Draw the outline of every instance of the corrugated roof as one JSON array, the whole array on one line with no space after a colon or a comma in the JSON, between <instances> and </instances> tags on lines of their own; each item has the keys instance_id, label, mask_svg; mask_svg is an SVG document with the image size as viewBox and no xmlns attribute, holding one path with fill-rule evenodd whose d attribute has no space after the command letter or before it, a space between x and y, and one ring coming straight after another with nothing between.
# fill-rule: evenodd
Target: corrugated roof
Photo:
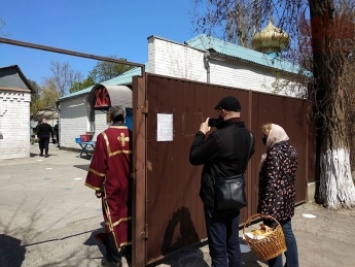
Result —
<instances>
[{"instance_id":1,"label":"corrugated roof","mask_svg":"<svg viewBox=\"0 0 355 267\"><path fill-rule=\"evenodd\" d=\"M247 48L229 42L205 35L206 34L201 34L185 42L185 44L194 48L206 51L210 51L212 50L220 54L231 57L236 58L248 62L254 63L259 65L282 70L282 71L306 75L310 77L311 73L305 70L301 70L300 67L278 57L266 54Z\"/></svg>"},{"instance_id":2,"label":"corrugated roof","mask_svg":"<svg viewBox=\"0 0 355 267\"><path fill-rule=\"evenodd\" d=\"M130 69L130 70L116 77L101 83L103 85L130 85L132 82L132 77L139 75L141 75L141 68L137 67L137 68ZM87 88L62 97L58 100L62 101L75 97L84 95L90 93L94 86L91 86ZM147 69L147 64L146 67Z\"/></svg>"},{"instance_id":3,"label":"corrugated roof","mask_svg":"<svg viewBox=\"0 0 355 267\"><path fill-rule=\"evenodd\" d=\"M130 85L132 82L132 77L140 75L142 75L141 72L141 68L137 67L129 70L126 72L116 77L106 81L101 84L108 85L119 85L117 84L124 85ZM146 65L145 67L147 71L147 64L145 64Z\"/></svg>"}]
</instances>

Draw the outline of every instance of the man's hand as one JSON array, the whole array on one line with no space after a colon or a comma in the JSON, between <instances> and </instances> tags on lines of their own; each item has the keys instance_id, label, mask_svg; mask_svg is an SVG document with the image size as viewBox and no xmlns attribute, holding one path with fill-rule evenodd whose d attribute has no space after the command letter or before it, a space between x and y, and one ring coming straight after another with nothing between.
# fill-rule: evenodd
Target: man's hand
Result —
<instances>
[{"instance_id":1,"label":"man's hand","mask_svg":"<svg viewBox=\"0 0 355 267\"><path fill-rule=\"evenodd\" d=\"M208 117L205 122L203 122L201 123L199 131L204 132L202 133L207 134L207 132L209 132L211 128L208 124L208 122L210 118Z\"/></svg>"},{"instance_id":2,"label":"man's hand","mask_svg":"<svg viewBox=\"0 0 355 267\"><path fill-rule=\"evenodd\" d=\"M97 198L102 198L103 195L101 190L97 190L96 189L95 194Z\"/></svg>"}]
</instances>

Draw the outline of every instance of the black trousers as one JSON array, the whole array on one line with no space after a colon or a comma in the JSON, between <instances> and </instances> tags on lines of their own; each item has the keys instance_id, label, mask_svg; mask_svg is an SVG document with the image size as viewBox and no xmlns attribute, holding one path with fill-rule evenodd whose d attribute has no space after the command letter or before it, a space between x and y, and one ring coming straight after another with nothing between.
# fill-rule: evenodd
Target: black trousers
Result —
<instances>
[{"instance_id":1,"label":"black trousers","mask_svg":"<svg viewBox=\"0 0 355 267\"><path fill-rule=\"evenodd\" d=\"M114 262L121 263L122 253L121 251L119 252L116 247L114 239L112 232L109 235L107 240L105 244L106 248L106 259L111 262Z\"/></svg>"},{"instance_id":2,"label":"black trousers","mask_svg":"<svg viewBox=\"0 0 355 267\"><path fill-rule=\"evenodd\" d=\"M59 147L60 146L59 139L59 133L58 132L54 135L56 135L57 146Z\"/></svg>"},{"instance_id":3,"label":"black trousers","mask_svg":"<svg viewBox=\"0 0 355 267\"><path fill-rule=\"evenodd\" d=\"M50 138L48 137L44 137L46 138L40 138L39 140L39 144L40 154L43 155L43 150L45 153L45 155L48 155L49 143Z\"/></svg>"},{"instance_id":4,"label":"black trousers","mask_svg":"<svg viewBox=\"0 0 355 267\"><path fill-rule=\"evenodd\" d=\"M106 250L106 259L111 262L121 263L122 260L122 256L125 256L128 262L132 261L131 260L131 246L124 246L120 248L120 251L117 250L112 232L111 232L108 237L105 244Z\"/></svg>"}]
</instances>

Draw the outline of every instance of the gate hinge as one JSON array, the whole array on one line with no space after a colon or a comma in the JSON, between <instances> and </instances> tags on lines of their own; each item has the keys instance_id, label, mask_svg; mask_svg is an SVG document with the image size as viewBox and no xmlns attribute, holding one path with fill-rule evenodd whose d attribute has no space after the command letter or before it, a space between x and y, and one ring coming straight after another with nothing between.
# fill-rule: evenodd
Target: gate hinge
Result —
<instances>
[{"instance_id":1,"label":"gate hinge","mask_svg":"<svg viewBox=\"0 0 355 267\"><path fill-rule=\"evenodd\" d=\"M142 114L148 114L148 100L145 100L144 102L144 106L141 106L141 110Z\"/></svg>"}]
</instances>

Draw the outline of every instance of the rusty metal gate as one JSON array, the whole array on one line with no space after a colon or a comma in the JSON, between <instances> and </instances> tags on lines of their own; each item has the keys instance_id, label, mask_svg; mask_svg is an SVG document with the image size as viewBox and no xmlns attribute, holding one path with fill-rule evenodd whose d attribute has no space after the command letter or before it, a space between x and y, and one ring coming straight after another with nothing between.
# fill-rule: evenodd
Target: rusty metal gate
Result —
<instances>
[{"instance_id":1,"label":"rusty metal gate","mask_svg":"<svg viewBox=\"0 0 355 267\"><path fill-rule=\"evenodd\" d=\"M258 166L261 155L265 149L260 141L262 136L260 128L263 123L272 122L282 125L289 135L292 142L298 150L299 158L299 166L297 176L297 202L302 202L306 200L306 191L307 181L314 179L314 173L313 150L308 148L313 139L309 132L309 126L307 118L309 103L305 100L260 93L166 77L149 74L142 77L136 77L133 82L134 136L134 156L135 174L134 185L135 197L133 220L133 266L143 266L158 261L174 251L192 244L197 243L206 238L203 207L199 197L199 191L201 167L191 166L188 159L190 145L202 121L209 117L216 117L217 113L213 108L219 99L227 95L235 96L240 100L242 107L242 119L253 133L256 139L256 151L248 167L247 186L249 205L241 212L241 223L256 211L258 187Z\"/></svg>"}]
</instances>

